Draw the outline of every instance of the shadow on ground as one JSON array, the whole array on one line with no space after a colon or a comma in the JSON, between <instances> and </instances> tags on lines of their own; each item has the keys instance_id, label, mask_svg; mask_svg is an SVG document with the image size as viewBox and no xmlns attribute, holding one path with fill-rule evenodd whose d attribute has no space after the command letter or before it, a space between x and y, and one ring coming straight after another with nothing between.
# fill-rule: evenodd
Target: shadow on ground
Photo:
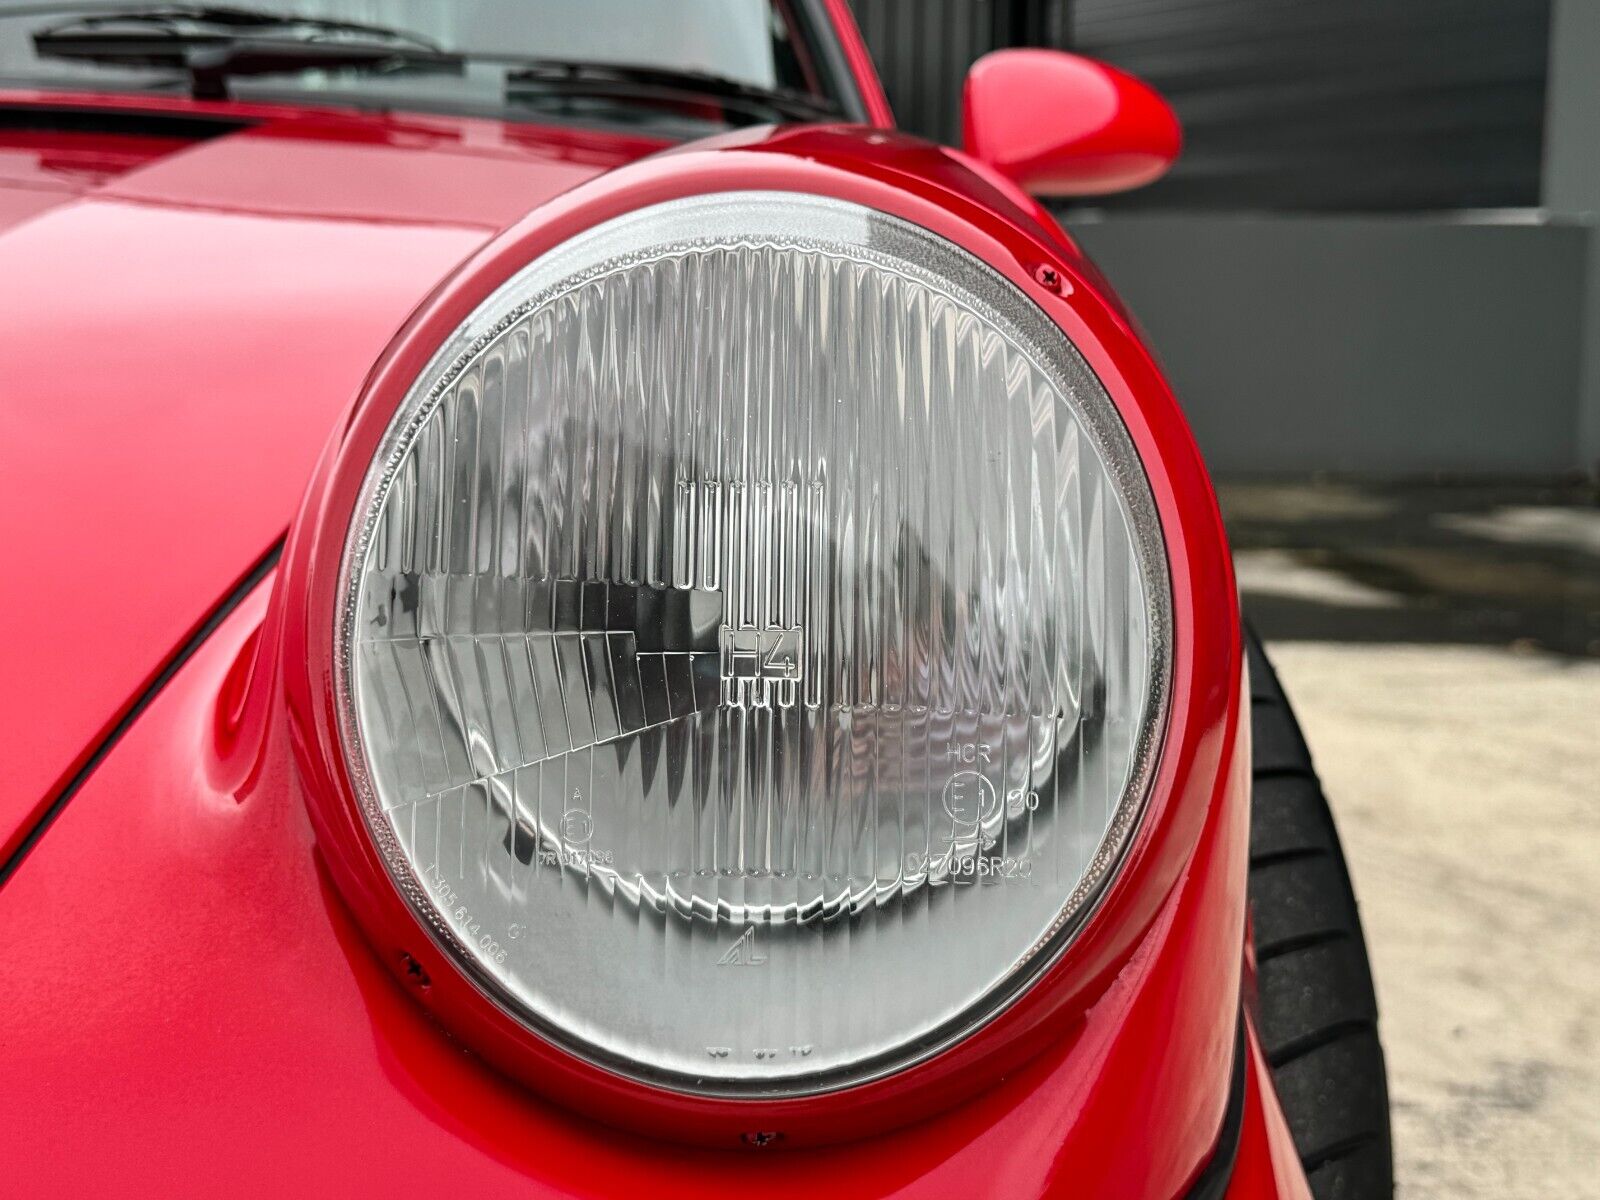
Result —
<instances>
[{"instance_id":1,"label":"shadow on ground","mask_svg":"<svg viewBox=\"0 0 1600 1200\"><path fill-rule=\"evenodd\" d=\"M1235 481L1218 486L1247 613L1268 641L1445 643L1541 650L1569 657L1600 658L1600 490L1593 486L1377 484Z\"/></svg>"}]
</instances>

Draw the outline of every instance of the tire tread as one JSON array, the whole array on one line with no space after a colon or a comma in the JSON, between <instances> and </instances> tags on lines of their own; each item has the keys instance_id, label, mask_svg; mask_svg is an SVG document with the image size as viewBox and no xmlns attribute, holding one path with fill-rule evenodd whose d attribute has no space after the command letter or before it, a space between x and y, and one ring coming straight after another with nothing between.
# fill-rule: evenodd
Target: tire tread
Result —
<instances>
[{"instance_id":1,"label":"tire tread","mask_svg":"<svg viewBox=\"0 0 1600 1200\"><path fill-rule=\"evenodd\" d=\"M1253 766L1249 888L1256 942L1259 1032L1286 1119L1316 1200L1390 1200L1393 1195L1392 1145L1384 1058L1377 1031L1377 1005L1359 912L1333 818L1293 711L1256 635L1246 627L1246 648L1250 668Z\"/></svg>"}]
</instances>

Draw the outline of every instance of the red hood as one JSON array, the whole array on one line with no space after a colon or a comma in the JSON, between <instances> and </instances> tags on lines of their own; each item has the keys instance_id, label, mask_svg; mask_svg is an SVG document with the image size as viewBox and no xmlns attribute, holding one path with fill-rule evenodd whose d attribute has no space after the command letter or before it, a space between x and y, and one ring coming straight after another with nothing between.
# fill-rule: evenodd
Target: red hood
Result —
<instances>
[{"instance_id":1,"label":"red hood","mask_svg":"<svg viewBox=\"0 0 1600 1200\"><path fill-rule=\"evenodd\" d=\"M0 614L0 867L207 614L284 534L318 453L370 367L410 311L452 268L506 224L566 189L657 147L642 140L467 120L211 109L209 127L174 109L144 125L127 111L63 114L58 99L34 129L0 135L0 540L7 558Z\"/></svg>"}]
</instances>

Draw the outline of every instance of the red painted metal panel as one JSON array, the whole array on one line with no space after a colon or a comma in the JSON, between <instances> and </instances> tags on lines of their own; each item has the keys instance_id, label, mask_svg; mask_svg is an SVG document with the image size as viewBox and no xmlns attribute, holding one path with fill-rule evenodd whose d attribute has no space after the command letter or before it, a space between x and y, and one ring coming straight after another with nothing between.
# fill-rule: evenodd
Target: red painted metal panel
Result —
<instances>
[{"instance_id":1,"label":"red painted metal panel","mask_svg":"<svg viewBox=\"0 0 1600 1200\"><path fill-rule=\"evenodd\" d=\"M401 119L304 117L210 140L118 176L65 205L24 207L0 239L0 413L0 544L7 548L7 585L0 593L0 762L0 862L4 859L204 613L288 527L321 446L383 347L415 305L499 224L647 147L632 139L575 151L566 131L542 143L531 129L490 139L477 123L430 120L428 137Z\"/></svg>"}]
</instances>

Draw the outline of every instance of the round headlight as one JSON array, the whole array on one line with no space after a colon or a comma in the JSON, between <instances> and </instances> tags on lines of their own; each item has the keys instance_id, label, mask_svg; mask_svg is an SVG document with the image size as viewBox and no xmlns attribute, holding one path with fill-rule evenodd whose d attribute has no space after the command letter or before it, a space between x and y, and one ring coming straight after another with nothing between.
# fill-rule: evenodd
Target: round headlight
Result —
<instances>
[{"instance_id":1,"label":"round headlight","mask_svg":"<svg viewBox=\"0 0 1600 1200\"><path fill-rule=\"evenodd\" d=\"M473 313L409 391L366 478L344 556L335 678L345 756L370 831L400 892L473 981L520 1022L591 1062L659 1086L709 1094L790 1095L845 1086L921 1059L981 1024L1038 975L1076 930L1118 862L1143 803L1167 698L1170 604L1164 553L1147 480L1107 394L1057 327L1009 282L969 254L913 225L856 205L789 193L726 193L648 207L577 236L522 270Z\"/></svg>"}]
</instances>

